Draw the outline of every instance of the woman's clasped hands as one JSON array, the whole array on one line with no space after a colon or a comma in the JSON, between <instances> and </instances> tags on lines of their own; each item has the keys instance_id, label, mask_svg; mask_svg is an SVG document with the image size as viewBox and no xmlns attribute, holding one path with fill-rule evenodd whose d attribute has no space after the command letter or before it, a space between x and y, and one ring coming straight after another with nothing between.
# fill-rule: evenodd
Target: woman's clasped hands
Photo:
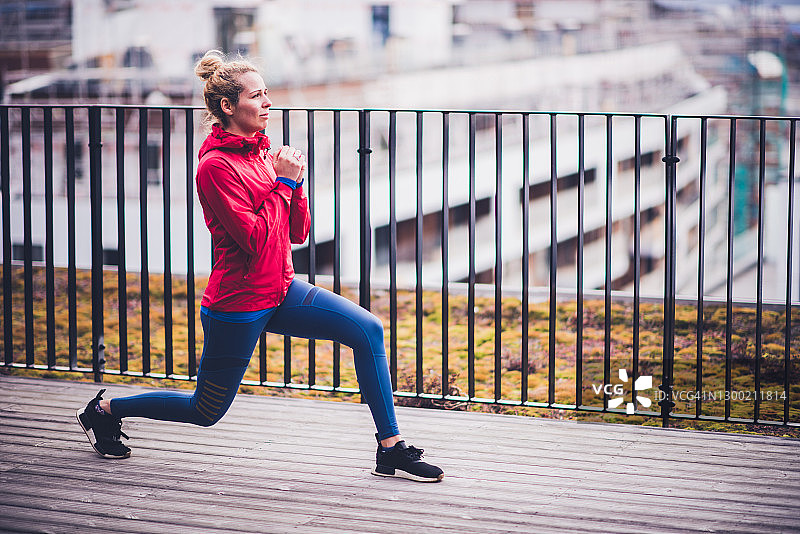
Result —
<instances>
[{"instance_id":1,"label":"woman's clasped hands","mask_svg":"<svg viewBox=\"0 0 800 534\"><path fill-rule=\"evenodd\" d=\"M277 176L285 177L299 183L303 180L306 167L306 160L301 151L290 146L282 146L275 157L273 163L274 168Z\"/></svg>"}]
</instances>

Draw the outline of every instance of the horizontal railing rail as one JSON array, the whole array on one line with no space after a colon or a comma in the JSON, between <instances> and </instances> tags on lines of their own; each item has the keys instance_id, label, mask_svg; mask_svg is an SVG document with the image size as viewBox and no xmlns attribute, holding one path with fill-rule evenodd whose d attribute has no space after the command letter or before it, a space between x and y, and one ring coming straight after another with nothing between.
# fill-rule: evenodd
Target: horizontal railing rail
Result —
<instances>
[{"instance_id":1,"label":"horizontal railing rail","mask_svg":"<svg viewBox=\"0 0 800 534\"><path fill-rule=\"evenodd\" d=\"M292 252L298 275L357 301L384 320L392 383L400 403L459 409L469 402L650 417L752 423L800 425L800 370L793 314L799 304L795 195L798 118L773 116L402 109L276 108L267 131L274 145L293 144L308 154L307 189L313 217L309 240ZM195 157L204 136L203 110L194 106L4 105L0 107L0 169L2 173L3 367L91 374L97 382L110 375L194 380L202 338L197 307L211 264L210 242L194 187ZM352 361L338 344L263 334L243 384L358 394Z\"/></svg>"}]
</instances>

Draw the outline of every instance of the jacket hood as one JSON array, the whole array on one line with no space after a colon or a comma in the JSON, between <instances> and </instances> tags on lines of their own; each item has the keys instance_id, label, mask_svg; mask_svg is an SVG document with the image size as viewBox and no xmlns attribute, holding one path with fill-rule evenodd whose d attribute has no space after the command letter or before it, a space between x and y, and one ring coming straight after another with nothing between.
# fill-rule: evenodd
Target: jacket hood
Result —
<instances>
[{"instance_id":1,"label":"jacket hood","mask_svg":"<svg viewBox=\"0 0 800 534\"><path fill-rule=\"evenodd\" d=\"M203 157L207 153L212 150L221 149L245 153L251 153L259 156L270 148L270 142L267 136L258 131L254 137L245 137L228 132L222 129L218 124L213 124L212 130L203 143L199 151L199 157Z\"/></svg>"}]
</instances>

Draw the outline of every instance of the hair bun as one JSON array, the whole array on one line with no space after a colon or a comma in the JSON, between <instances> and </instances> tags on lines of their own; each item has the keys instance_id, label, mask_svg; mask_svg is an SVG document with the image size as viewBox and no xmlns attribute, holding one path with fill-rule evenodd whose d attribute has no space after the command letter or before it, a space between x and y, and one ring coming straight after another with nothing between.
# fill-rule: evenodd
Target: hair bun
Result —
<instances>
[{"instance_id":1,"label":"hair bun","mask_svg":"<svg viewBox=\"0 0 800 534\"><path fill-rule=\"evenodd\" d=\"M219 67L220 68L224 63L222 52L215 50L211 50L206 52L195 67L195 74L202 79L206 81L210 79Z\"/></svg>"}]
</instances>

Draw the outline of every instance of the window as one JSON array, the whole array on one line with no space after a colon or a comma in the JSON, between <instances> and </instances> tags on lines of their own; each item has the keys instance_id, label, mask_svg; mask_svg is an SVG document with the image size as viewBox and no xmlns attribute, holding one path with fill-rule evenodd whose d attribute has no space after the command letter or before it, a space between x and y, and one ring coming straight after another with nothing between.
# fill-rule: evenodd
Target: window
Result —
<instances>
[{"instance_id":1,"label":"window","mask_svg":"<svg viewBox=\"0 0 800 534\"><path fill-rule=\"evenodd\" d=\"M549 197L551 187L551 183L548 179L547 181L537 183L529 186L529 200L533 201L540 198ZM580 180L580 173L573 173L571 174L557 178L557 191L561 191L567 189L577 188ZM596 169L592 168L584 171L584 186L593 183L596 179ZM524 200L524 189L520 190L520 201Z\"/></svg>"},{"instance_id":2,"label":"window","mask_svg":"<svg viewBox=\"0 0 800 534\"><path fill-rule=\"evenodd\" d=\"M386 5L376 5L372 7L372 23L373 33L381 46L385 46L387 41L390 36L390 6Z\"/></svg>"},{"instance_id":3,"label":"window","mask_svg":"<svg viewBox=\"0 0 800 534\"><path fill-rule=\"evenodd\" d=\"M250 41L254 29L256 8L214 7L214 14L216 33L216 39L219 47L225 54L233 54L238 53L246 56L251 52L246 43Z\"/></svg>"},{"instance_id":4,"label":"window","mask_svg":"<svg viewBox=\"0 0 800 534\"><path fill-rule=\"evenodd\" d=\"M323 241L315 244L315 273L322 275L332 275L335 257L335 244L333 240ZM310 266L310 248L306 246L292 250L292 261L296 273L303 274L308 274Z\"/></svg>"},{"instance_id":5,"label":"window","mask_svg":"<svg viewBox=\"0 0 800 534\"><path fill-rule=\"evenodd\" d=\"M41 245L32 244L31 249L31 257L32 261L40 262L44 261L44 247ZM25 254L24 256L25 249L24 244L12 244L12 260L25 260Z\"/></svg>"},{"instance_id":6,"label":"window","mask_svg":"<svg viewBox=\"0 0 800 534\"><path fill-rule=\"evenodd\" d=\"M641 168L647 168L657 164L661 161L659 157L660 152L654 151L641 154ZM635 156L620 161L618 164L618 171L621 172L630 171L635 169L636 161Z\"/></svg>"},{"instance_id":7,"label":"window","mask_svg":"<svg viewBox=\"0 0 800 534\"><path fill-rule=\"evenodd\" d=\"M103 3L107 12L112 12L121 11L127 9L135 8L136 4L135 0L103 0Z\"/></svg>"},{"instance_id":8,"label":"window","mask_svg":"<svg viewBox=\"0 0 800 534\"><path fill-rule=\"evenodd\" d=\"M108 265L119 266L119 253L118 249L103 249L103 264Z\"/></svg>"},{"instance_id":9,"label":"window","mask_svg":"<svg viewBox=\"0 0 800 534\"><path fill-rule=\"evenodd\" d=\"M131 47L128 47L123 54L122 63L124 67L146 68L150 68L154 66L154 63L152 55L146 47L140 46L135 46Z\"/></svg>"},{"instance_id":10,"label":"window","mask_svg":"<svg viewBox=\"0 0 800 534\"><path fill-rule=\"evenodd\" d=\"M79 180L83 178L85 173L84 170L84 149L85 145L81 141L76 141L73 146L74 148L74 157L75 179Z\"/></svg>"},{"instance_id":11,"label":"window","mask_svg":"<svg viewBox=\"0 0 800 534\"><path fill-rule=\"evenodd\" d=\"M469 203L464 203L450 208L450 218L449 222L450 226L467 225L469 224ZM492 204L492 197L486 197L482 199L476 199L475 206L475 220L490 215Z\"/></svg>"},{"instance_id":12,"label":"window","mask_svg":"<svg viewBox=\"0 0 800 534\"><path fill-rule=\"evenodd\" d=\"M148 141L146 158L147 160L147 185L159 185L161 182L161 169L160 165L161 153L160 145Z\"/></svg>"}]
</instances>

